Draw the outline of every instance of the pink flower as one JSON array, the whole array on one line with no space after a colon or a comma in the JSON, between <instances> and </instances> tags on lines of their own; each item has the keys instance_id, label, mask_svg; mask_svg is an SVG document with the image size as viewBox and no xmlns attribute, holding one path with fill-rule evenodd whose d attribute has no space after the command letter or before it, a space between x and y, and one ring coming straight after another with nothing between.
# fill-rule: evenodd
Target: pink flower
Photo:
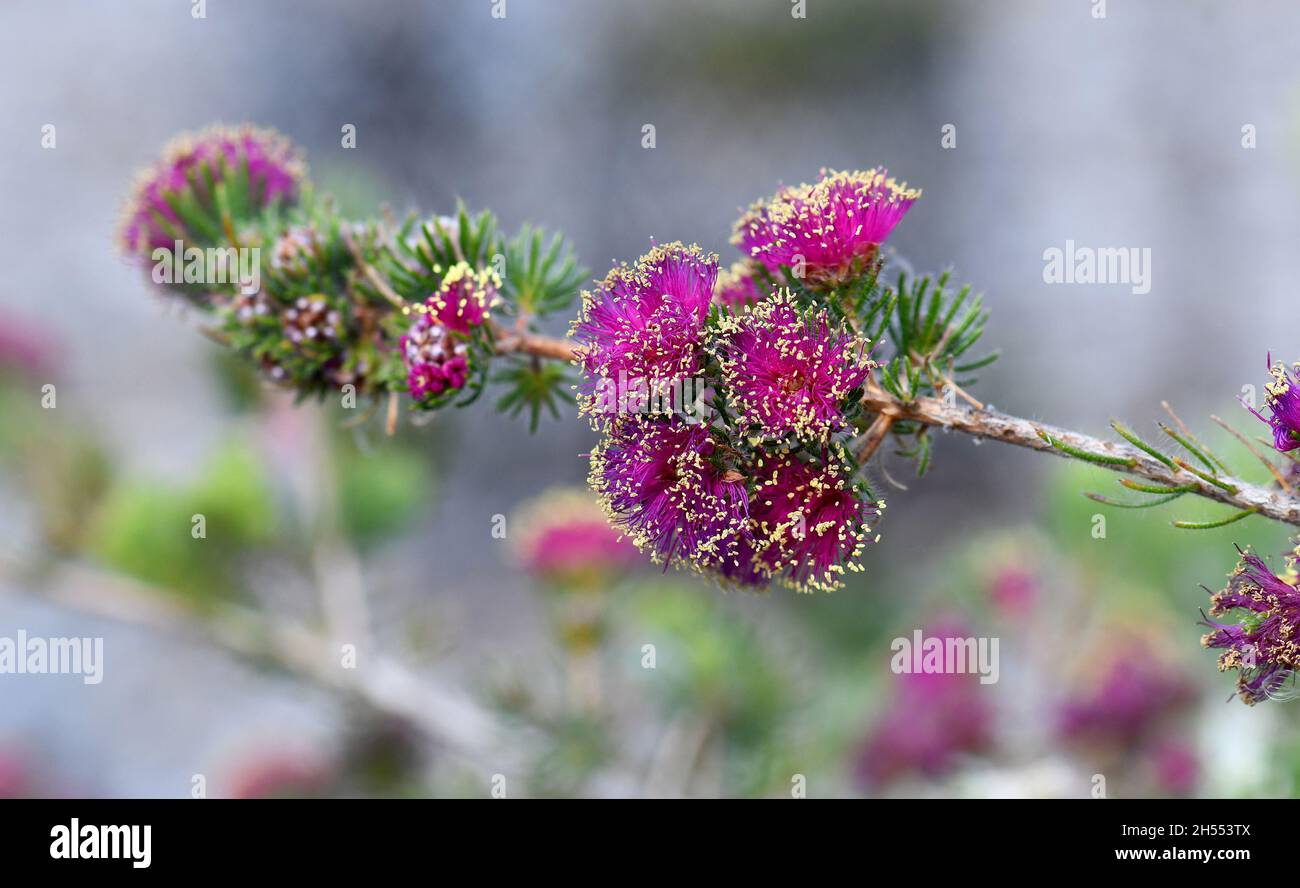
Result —
<instances>
[{"instance_id":1,"label":"pink flower","mask_svg":"<svg viewBox=\"0 0 1300 888\"><path fill-rule=\"evenodd\" d=\"M236 127L214 126L195 135L182 135L168 145L160 162L141 175L125 209L120 239L123 252L146 260L157 247L171 248L175 240L207 234L187 230L175 207L188 204L197 210L213 212L217 186L240 182L247 169L249 212L254 214L275 203L291 203L296 200L305 176L305 167L293 145L274 131L246 126Z\"/></svg>"},{"instance_id":2,"label":"pink flower","mask_svg":"<svg viewBox=\"0 0 1300 888\"><path fill-rule=\"evenodd\" d=\"M260 754L241 763L230 782L230 798L250 799L317 797L325 793L332 777L331 769L324 761L311 756L305 757L293 754L276 752Z\"/></svg>"},{"instance_id":3,"label":"pink flower","mask_svg":"<svg viewBox=\"0 0 1300 888\"><path fill-rule=\"evenodd\" d=\"M1177 669L1155 656L1149 649L1149 644L1138 638L1127 638L1113 644L1113 650L1107 655L1105 668L1094 683L1066 701L1060 712L1060 732L1068 740L1125 745L1132 744L1149 736L1169 718L1185 708L1195 697L1194 688Z\"/></svg>"},{"instance_id":4,"label":"pink flower","mask_svg":"<svg viewBox=\"0 0 1300 888\"><path fill-rule=\"evenodd\" d=\"M825 442L831 433L846 427L844 411L849 395L864 384L874 364L867 355L867 341L839 327L832 327L825 311L809 317L800 311L789 291L781 291L736 318L723 318L718 337L709 345L722 367L723 379L742 423L767 439L793 437L800 440Z\"/></svg>"},{"instance_id":5,"label":"pink flower","mask_svg":"<svg viewBox=\"0 0 1300 888\"><path fill-rule=\"evenodd\" d=\"M491 308L498 302L497 291L499 280L494 272L476 271L463 261L452 267L445 275L439 289L420 306L406 309L404 313L417 315L407 332L399 341L407 376L408 391L415 400L424 401L464 387L470 375L471 333L489 319Z\"/></svg>"},{"instance_id":6,"label":"pink flower","mask_svg":"<svg viewBox=\"0 0 1300 888\"><path fill-rule=\"evenodd\" d=\"M19 373L32 376L51 372L55 365L56 348L52 340L35 327L10 315L0 315L0 373L11 369Z\"/></svg>"},{"instance_id":7,"label":"pink flower","mask_svg":"<svg viewBox=\"0 0 1300 888\"><path fill-rule=\"evenodd\" d=\"M757 486L749 504L750 523L755 541L754 567L768 577L777 577L796 591L833 590L842 586L845 572L862 570L858 560L871 535L870 521L877 517L884 502L872 503L863 500L851 479L851 469L834 458L813 464L787 454L768 461L755 481Z\"/></svg>"},{"instance_id":8,"label":"pink flower","mask_svg":"<svg viewBox=\"0 0 1300 888\"><path fill-rule=\"evenodd\" d=\"M18 799L29 795L34 790L29 769L26 761L15 752L8 750L0 749L0 799Z\"/></svg>"},{"instance_id":9,"label":"pink flower","mask_svg":"<svg viewBox=\"0 0 1300 888\"><path fill-rule=\"evenodd\" d=\"M658 562L687 564L698 569L712 569L735 554L737 542L746 532L747 496L740 475L720 467L714 458L718 451L707 426L687 424L677 419L662 421L631 414L620 414L611 421L606 438L591 453L590 483L612 523Z\"/></svg>"},{"instance_id":10,"label":"pink flower","mask_svg":"<svg viewBox=\"0 0 1300 888\"><path fill-rule=\"evenodd\" d=\"M953 769L964 755L987 752L992 745L993 712L977 675L945 671L906 673L897 675L888 707L873 726L858 755L856 770L859 779L867 788L876 789L894 780L913 774L934 778L942 777ZM927 636L946 639L970 637L963 628L954 624L926 632Z\"/></svg>"},{"instance_id":11,"label":"pink flower","mask_svg":"<svg viewBox=\"0 0 1300 888\"><path fill-rule=\"evenodd\" d=\"M1200 765L1198 757L1192 747L1174 738L1167 738L1154 747L1150 755L1156 784L1164 792L1170 795L1181 796L1190 795L1195 789L1199 779Z\"/></svg>"},{"instance_id":12,"label":"pink flower","mask_svg":"<svg viewBox=\"0 0 1300 888\"><path fill-rule=\"evenodd\" d=\"M822 178L815 184L781 189L774 197L757 203L737 222L733 240L747 255L764 266L779 280L782 268L804 269L809 280L841 282L860 274L877 255L879 248L921 193L895 181L881 168L860 172L822 171Z\"/></svg>"},{"instance_id":13,"label":"pink flower","mask_svg":"<svg viewBox=\"0 0 1300 888\"><path fill-rule=\"evenodd\" d=\"M718 276L714 297L715 304L726 306L737 312L746 307L757 304L768 295L754 276L755 268L749 261L737 261L729 269Z\"/></svg>"},{"instance_id":14,"label":"pink flower","mask_svg":"<svg viewBox=\"0 0 1300 888\"><path fill-rule=\"evenodd\" d=\"M589 413L600 412L592 395L603 383L639 385L649 392L660 383L672 383L694 376L698 369L705 322L709 312L718 271L716 256L677 242L655 247L631 266L623 265L613 268L593 293L584 293L583 313L573 328L573 337L580 343L579 358L586 381L583 408Z\"/></svg>"},{"instance_id":15,"label":"pink flower","mask_svg":"<svg viewBox=\"0 0 1300 888\"><path fill-rule=\"evenodd\" d=\"M995 607L1005 615L1013 617L1021 617L1027 615L1033 608L1038 596L1038 579L1030 570L1015 566L1003 566L994 576L989 587L989 596Z\"/></svg>"},{"instance_id":16,"label":"pink flower","mask_svg":"<svg viewBox=\"0 0 1300 888\"><path fill-rule=\"evenodd\" d=\"M519 558L526 571L542 580L563 582L582 577L608 579L632 569L642 560L635 547L610 526L596 499L589 490L549 490L530 503L519 519L523 529L519 546Z\"/></svg>"}]
</instances>

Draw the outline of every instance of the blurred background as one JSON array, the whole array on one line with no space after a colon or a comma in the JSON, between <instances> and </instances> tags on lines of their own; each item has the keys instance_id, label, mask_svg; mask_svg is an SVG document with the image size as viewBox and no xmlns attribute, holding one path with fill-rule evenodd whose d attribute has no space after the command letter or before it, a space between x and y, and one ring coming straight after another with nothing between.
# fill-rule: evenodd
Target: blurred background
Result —
<instances>
[{"instance_id":1,"label":"blurred background","mask_svg":"<svg viewBox=\"0 0 1300 888\"><path fill-rule=\"evenodd\" d=\"M530 221L565 231L595 276L658 240L696 241L732 262L731 223L752 200L828 168L882 166L926 192L891 239L900 259L974 283L994 312L985 343L1003 351L974 394L1006 411L1101 435L1112 416L1145 430L1165 398L1245 475L1265 480L1207 418L1214 412L1257 434L1235 398L1266 381L1266 355L1295 360L1294 336L1276 328L1300 269L1300 68L1295 4L1109 0L1100 19L1093 1L808 2L802 19L788 0L630 3L508 0L499 19L490 0L366 3L208 0L201 19L187 0L106 4L10 0L0 7L0 264L0 635L103 636L105 681L0 674L0 795L69 795L412 795L1093 796L1101 775L1107 795L1293 796L1300 776L1300 716L1295 702L1243 707L1200 644L1199 610L1249 542L1275 558L1290 547L1282 530L1256 518L1217 531L1175 532L1170 519L1219 516L1214 506L1107 512L1103 539L1081 489L1123 493L1105 472L955 436L941 438L927 478L876 479L891 505L864 574L835 595L729 595L688 577L645 570L593 522L581 486L592 436L573 414L538 431L484 409L448 412L393 439L261 387L115 253L114 226L133 177L175 133L221 120L274 126L303 146L317 184L353 211L491 207L509 230ZM922 681L890 672L890 640L916 631L1000 638L1000 682ZM1151 248L1151 289L1043 283L1043 251L1066 243ZM188 533L196 512L223 530L197 542ZM339 673L341 646L354 645L358 668ZM356 149L339 146L344 124L356 125ZM57 386L57 409L40 406L46 384Z\"/></svg>"}]
</instances>

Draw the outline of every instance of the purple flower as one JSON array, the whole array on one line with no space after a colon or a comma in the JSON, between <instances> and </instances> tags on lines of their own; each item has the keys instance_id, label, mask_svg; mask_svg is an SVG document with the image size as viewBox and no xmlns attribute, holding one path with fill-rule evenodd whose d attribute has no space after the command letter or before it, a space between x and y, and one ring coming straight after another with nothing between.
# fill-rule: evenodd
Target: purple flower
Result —
<instances>
[{"instance_id":1,"label":"purple flower","mask_svg":"<svg viewBox=\"0 0 1300 888\"><path fill-rule=\"evenodd\" d=\"M1202 623L1213 630L1202 637L1202 645L1223 650L1219 657L1219 671L1236 669L1238 673L1237 692L1248 705L1281 694L1286 685L1293 682L1293 672L1300 664L1300 643L1295 636L1300 622L1300 591L1273 573L1260 557L1244 552L1225 589L1212 597L1209 616L1216 617L1239 611L1238 623L1222 623L1207 619Z\"/></svg>"},{"instance_id":2,"label":"purple flower","mask_svg":"<svg viewBox=\"0 0 1300 888\"><path fill-rule=\"evenodd\" d=\"M754 305L766 298L767 294L756 279L754 266L749 261L737 261L727 270L719 274L716 284L714 303L726 307L738 312L746 307Z\"/></svg>"},{"instance_id":3,"label":"purple flower","mask_svg":"<svg viewBox=\"0 0 1300 888\"><path fill-rule=\"evenodd\" d=\"M658 562L684 562L700 569L711 569L735 555L738 540L745 535L748 502L742 475L719 465L719 452L707 426L686 423L678 419L656 420L633 414L620 414L611 421L606 438L592 451L589 481L612 523Z\"/></svg>"},{"instance_id":4,"label":"purple flower","mask_svg":"<svg viewBox=\"0 0 1300 888\"><path fill-rule=\"evenodd\" d=\"M753 536L752 521L750 527L736 539L735 544L714 567L717 576L726 585L752 590L761 590L769 585L771 578L759 557L759 541Z\"/></svg>"},{"instance_id":5,"label":"purple flower","mask_svg":"<svg viewBox=\"0 0 1300 888\"><path fill-rule=\"evenodd\" d=\"M1107 658L1108 666L1095 683L1064 703L1059 712L1059 731L1066 740L1130 745L1149 737L1169 719L1195 699L1195 688L1178 670L1153 654L1148 643L1136 638L1129 638L1114 646Z\"/></svg>"},{"instance_id":6,"label":"purple flower","mask_svg":"<svg viewBox=\"0 0 1300 888\"><path fill-rule=\"evenodd\" d=\"M699 353L718 272L716 255L704 253L698 246L687 247L676 242L654 248L631 266L621 265L611 270L593 293L584 293L583 312L571 331L579 346L579 359L586 382L586 393L580 397L585 412L606 412L596 407L592 393L603 384L637 384L647 389L692 377L699 368Z\"/></svg>"},{"instance_id":7,"label":"purple flower","mask_svg":"<svg viewBox=\"0 0 1300 888\"><path fill-rule=\"evenodd\" d=\"M422 304L404 309L404 313L417 315L406 333L400 338L399 344L407 374L408 392L419 402L465 387L470 374L470 342L472 332L489 319L491 308L498 302L497 291L499 281L494 272L477 271L463 262L452 267L445 275L439 289Z\"/></svg>"},{"instance_id":8,"label":"purple flower","mask_svg":"<svg viewBox=\"0 0 1300 888\"><path fill-rule=\"evenodd\" d=\"M733 240L747 255L778 276L782 267L797 269L802 265L811 280L841 282L859 275L876 258L880 246L921 193L891 179L884 170L874 168L864 172L822 171L822 178L815 184L781 189L774 197L757 203L737 222Z\"/></svg>"},{"instance_id":9,"label":"purple flower","mask_svg":"<svg viewBox=\"0 0 1300 888\"><path fill-rule=\"evenodd\" d=\"M869 789L876 789L896 779L915 773L931 778L939 778L951 771L963 755L984 753L991 747L993 714L976 675L945 671L931 673L921 672L900 674L895 683L888 708L872 727L859 752L855 770L859 781ZM928 636L945 639L970 637L962 627L953 624L925 632Z\"/></svg>"},{"instance_id":10,"label":"purple flower","mask_svg":"<svg viewBox=\"0 0 1300 888\"><path fill-rule=\"evenodd\" d=\"M276 132L245 125L238 128L215 126L196 134L177 137L164 151L163 158L152 168L141 175L125 209L120 235L122 250L133 257L148 258L156 247L172 247L175 240L196 234L187 231L174 206L191 202L198 208L212 209L215 197L214 187L242 176L245 165L248 173L250 212L257 212L274 203L291 203L297 198L306 170L294 147Z\"/></svg>"},{"instance_id":11,"label":"purple flower","mask_svg":"<svg viewBox=\"0 0 1300 888\"><path fill-rule=\"evenodd\" d=\"M1255 416L1272 426L1274 434L1274 448L1282 453L1300 447L1300 387L1300 382L1294 374L1300 370L1300 364L1289 374L1283 362L1271 365L1270 372L1273 380L1266 388L1266 405L1270 411L1270 417L1265 417L1252 408L1248 407Z\"/></svg>"},{"instance_id":12,"label":"purple flower","mask_svg":"<svg viewBox=\"0 0 1300 888\"><path fill-rule=\"evenodd\" d=\"M723 378L742 422L769 439L791 435L801 440L826 442L830 434L845 427L844 406L849 393L863 385L874 365L867 355L867 341L839 327L832 327L825 311L808 318L799 309L789 291L780 291L738 317L722 319L719 337L710 345L721 366Z\"/></svg>"},{"instance_id":13,"label":"purple flower","mask_svg":"<svg viewBox=\"0 0 1300 888\"><path fill-rule=\"evenodd\" d=\"M845 572L862 570L858 560L872 531L869 522L878 516L884 502L871 503L863 500L851 480L852 470L838 460L830 459L813 464L788 454L765 461L749 504L752 533L755 540L754 567L764 575L777 578L796 591L833 590L842 586Z\"/></svg>"}]
</instances>

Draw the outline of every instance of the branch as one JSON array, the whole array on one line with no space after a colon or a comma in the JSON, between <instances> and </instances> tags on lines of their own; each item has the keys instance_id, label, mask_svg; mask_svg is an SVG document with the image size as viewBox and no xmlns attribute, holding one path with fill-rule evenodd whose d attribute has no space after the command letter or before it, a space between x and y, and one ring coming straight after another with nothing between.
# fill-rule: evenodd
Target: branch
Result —
<instances>
[{"instance_id":1,"label":"branch","mask_svg":"<svg viewBox=\"0 0 1300 888\"><path fill-rule=\"evenodd\" d=\"M77 565L56 565L37 579L7 559L0 559L0 589L23 590L57 606L173 635L197 637L224 650L254 662L272 663L298 679L359 699L375 710L415 726L427 739L461 759L474 764L489 762L498 769L511 758L501 748L505 733L495 716L427 674L417 674L400 662L376 650L359 650L356 668L342 668L338 647L319 632L300 625L270 619L264 614L236 605L221 605L200 613L173 601L173 597L145 583Z\"/></svg>"},{"instance_id":2,"label":"branch","mask_svg":"<svg viewBox=\"0 0 1300 888\"><path fill-rule=\"evenodd\" d=\"M906 404L872 384L862 401L869 408L896 421L904 420L943 428L1061 456L1071 456L1050 441L1108 462L1093 463L1117 472L1135 475L1171 487L1188 486L1197 495L1300 527L1300 498L1225 476L1216 476L1213 481L1183 465L1170 466L1135 448L993 411L945 405L939 400L923 397Z\"/></svg>"},{"instance_id":3,"label":"branch","mask_svg":"<svg viewBox=\"0 0 1300 888\"><path fill-rule=\"evenodd\" d=\"M523 353L549 359L570 362L577 358L576 347L569 340L548 337L510 330L493 321L492 326L493 333L496 338L498 354Z\"/></svg>"}]
</instances>

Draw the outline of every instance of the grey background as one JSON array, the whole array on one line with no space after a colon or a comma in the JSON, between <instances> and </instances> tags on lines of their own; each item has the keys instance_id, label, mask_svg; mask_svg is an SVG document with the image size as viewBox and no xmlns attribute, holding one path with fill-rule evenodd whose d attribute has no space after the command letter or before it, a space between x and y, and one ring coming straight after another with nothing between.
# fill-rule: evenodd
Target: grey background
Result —
<instances>
[{"instance_id":1,"label":"grey background","mask_svg":"<svg viewBox=\"0 0 1300 888\"><path fill-rule=\"evenodd\" d=\"M815 178L818 168L882 165L926 191L892 242L920 270L949 266L986 293L995 315L986 341L1004 351L979 392L1003 410L1100 433L1108 416L1147 417L1167 397L1188 414L1227 410L1243 384L1261 382L1266 350L1291 358L1300 159L1300 9L1293 2L1111 2L1102 21L1087 2L808 2L808 19L792 20L789 2L624 2L509 0L506 20L492 19L489 2L207 2L207 19L193 20L188 2L74 3L8 0L0 8L0 308L48 328L62 345L61 406L105 433L128 469L184 479L228 422L208 369L209 347L187 318L159 302L115 253L111 237L130 178L174 133L218 120L271 124L302 144L321 187L363 204L382 197L398 209L446 210L458 198L495 210L509 229L529 220L566 231L594 273L643 252L651 239L696 241L733 261L728 239L737 210L778 185ZM284 726L325 732L336 711L297 688L258 681L213 654L104 626L127 657L111 659L108 689L0 684L0 733L37 739L79 791L133 795L186 793L189 774ZM409 598L455 612L474 648L507 658L535 643L536 606L481 526L544 486L582 479L589 437L580 423L550 424L530 440L520 425L482 410L457 416L438 506L425 529L393 553L390 582ZM930 481L892 499L887 559L918 560L962 535L966 520L1033 520L1044 460L951 439ZM1124 286L1045 286L1042 251L1069 238L1082 245L1151 247L1154 286L1140 297ZM90 631L84 621L4 598L0 625ZM17 505L0 510L8 549L23 546L22 516ZM357 125L358 148L340 149L339 127ZM58 149L41 150L40 127L57 125ZM941 148L940 128L957 126L957 149ZM1258 148L1242 149L1242 125L1257 127ZM656 126L657 148L641 148L641 126Z\"/></svg>"}]
</instances>

